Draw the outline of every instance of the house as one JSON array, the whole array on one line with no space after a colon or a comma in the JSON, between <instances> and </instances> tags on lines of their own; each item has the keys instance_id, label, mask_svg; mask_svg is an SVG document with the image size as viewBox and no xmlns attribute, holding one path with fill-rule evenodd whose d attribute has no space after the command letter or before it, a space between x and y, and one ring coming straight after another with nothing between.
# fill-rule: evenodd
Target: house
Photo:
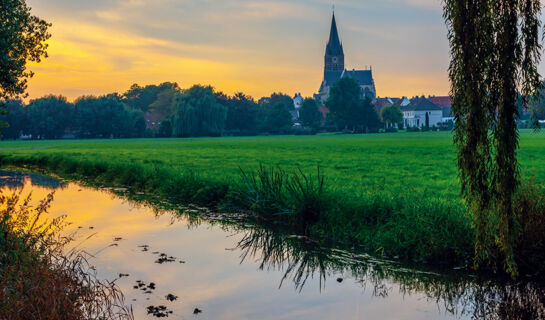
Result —
<instances>
[{"instance_id":1,"label":"house","mask_svg":"<svg viewBox=\"0 0 545 320\"><path fill-rule=\"evenodd\" d=\"M437 126L442 123L443 117L443 112L441 108L433 103L428 99L423 96L413 98L409 104L401 108L403 113L403 122L405 127L421 127L426 125L426 119L428 119L428 123L429 127Z\"/></svg>"},{"instance_id":2,"label":"house","mask_svg":"<svg viewBox=\"0 0 545 320\"><path fill-rule=\"evenodd\" d=\"M298 111L300 110L303 104L304 100L304 99L301 94L302 93L296 93L293 99L294 109Z\"/></svg>"},{"instance_id":3,"label":"house","mask_svg":"<svg viewBox=\"0 0 545 320\"><path fill-rule=\"evenodd\" d=\"M402 107L404 107L410 104L411 103L411 99L410 101L407 97L402 97L401 99L397 100L396 104L397 104Z\"/></svg>"},{"instance_id":4,"label":"house","mask_svg":"<svg viewBox=\"0 0 545 320\"><path fill-rule=\"evenodd\" d=\"M452 114L452 102L449 96L429 96L428 99L442 109L443 115L442 123L443 122L455 121L454 120L454 118Z\"/></svg>"}]
</instances>

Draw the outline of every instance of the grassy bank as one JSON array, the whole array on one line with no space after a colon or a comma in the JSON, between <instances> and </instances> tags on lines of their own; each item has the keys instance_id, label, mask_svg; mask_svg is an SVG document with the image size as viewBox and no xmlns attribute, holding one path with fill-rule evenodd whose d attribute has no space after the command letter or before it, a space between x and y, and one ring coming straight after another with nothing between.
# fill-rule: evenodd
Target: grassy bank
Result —
<instances>
[{"instance_id":1,"label":"grassy bank","mask_svg":"<svg viewBox=\"0 0 545 320\"><path fill-rule=\"evenodd\" d=\"M389 256L435 264L458 265L470 265L473 252L473 237L469 219L465 214L459 199L455 162L455 153L450 134L432 132L372 135L335 135L308 137L281 137L115 140L4 142L0 144L0 160L2 165L31 165L68 177L111 186L130 186L134 192L147 192L179 202L189 202L225 210L244 210L256 213L259 218L330 241L361 245L372 251ZM545 152L545 135L523 132L520 155L524 175L536 177L536 181L545 181L545 168L541 163Z\"/></svg>"},{"instance_id":2,"label":"grassy bank","mask_svg":"<svg viewBox=\"0 0 545 320\"><path fill-rule=\"evenodd\" d=\"M133 319L130 310L124 307L122 295L113 282L102 282L94 277L94 273L83 255L75 251L66 252L65 247L71 240L59 235L64 226L62 218L47 221L44 217L54 196L52 194L35 205L29 198L20 198L20 194L7 195L0 192L0 319L68 319L72 320L95 319Z\"/></svg>"}]
</instances>

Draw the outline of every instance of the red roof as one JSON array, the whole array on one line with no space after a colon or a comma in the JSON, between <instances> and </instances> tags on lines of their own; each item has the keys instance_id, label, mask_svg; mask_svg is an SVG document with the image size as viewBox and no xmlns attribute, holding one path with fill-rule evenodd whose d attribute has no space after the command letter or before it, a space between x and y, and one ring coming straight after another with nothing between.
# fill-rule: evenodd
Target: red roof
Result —
<instances>
[{"instance_id":1,"label":"red roof","mask_svg":"<svg viewBox=\"0 0 545 320\"><path fill-rule=\"evenodd\" d=\"M323 106L321 106L320 105L319 110L322 113L324 120L329 112L330 112L329 109Z\"/></svg>"},{"instance_id":2,"label":"red roof","mask_svg":"<svg viewBox=\"0 0 545 320\"><path fill-rule=\"evenodd\" d=\"M450 97L448 96L437 96L435 97L429 97L429 100L433 103L440 107L451 107L452 103Z\"/></svg>"}]
</instances>

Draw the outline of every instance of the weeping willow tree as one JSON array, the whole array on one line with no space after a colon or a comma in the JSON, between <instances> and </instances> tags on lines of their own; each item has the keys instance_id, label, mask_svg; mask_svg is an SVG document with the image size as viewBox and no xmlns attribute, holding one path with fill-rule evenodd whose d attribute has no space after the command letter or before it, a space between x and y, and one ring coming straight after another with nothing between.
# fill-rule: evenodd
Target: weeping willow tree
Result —
<instances>
[{"instance_id":1,"label":"weeping willow tree","mask_svg":"<svg viewBox=\"0 0 545 320\"><path fill-rule=\"evenodd\" d=\"M518 112L516 104L519 92L525 100L532 98L540 85L540 78L537 69L541 56L540 30L541 24L539 18L541 10L540 0L444 0L444 17L447 23L451 54L449 73L453 103L453 112L456 120L454 141L458 149L458 164L463 196L472 214L476 233L475 245L476 265L489 264L496 269L501 262L506 271L515 277L518 271L515 256L516 243L520 235L520 228L513 209L513 198L519 184L519 170L516 153L519 139L516 123Z\"/></svg>"}]
</instances>

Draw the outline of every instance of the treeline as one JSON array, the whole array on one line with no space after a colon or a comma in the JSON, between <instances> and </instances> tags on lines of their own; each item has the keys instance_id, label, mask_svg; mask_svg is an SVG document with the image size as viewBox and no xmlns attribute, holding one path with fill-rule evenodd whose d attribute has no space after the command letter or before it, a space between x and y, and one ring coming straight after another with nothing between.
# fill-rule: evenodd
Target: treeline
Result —
<instances>
[{"instance_id":1,"label":"treeline","mask_svg":"<svg viewBox=\"0 0 545 320\"><path fill-rule=\"evenodd\" d=\"M331 89L331 98L325 103L330 112L326 118L314 99L308 98L304 100L301 107L296 109L292 97L281 93L275 93L256 102L253 98L242 93L237 93L232 96L216 91L212 87L199 85L183 90L175 83L168 82L158 85L140 86L134 85L126 92L122 94L116 93L98 97L92 96L83 96L70 103L65 97L53 95L30 101L26 106L20 101L7 101L7 115L0 115L0 120L8 123L9 127L2 131L3 139L16 139L22 136L34 139L85 138L189 137L236 135L283 134L313 134L320 130L329 131L346 130L352 132L376 132L381 125L379 118L370 100L360 99L360 88L353 79L342 79Z\"/></svg>"}]
</instances>

